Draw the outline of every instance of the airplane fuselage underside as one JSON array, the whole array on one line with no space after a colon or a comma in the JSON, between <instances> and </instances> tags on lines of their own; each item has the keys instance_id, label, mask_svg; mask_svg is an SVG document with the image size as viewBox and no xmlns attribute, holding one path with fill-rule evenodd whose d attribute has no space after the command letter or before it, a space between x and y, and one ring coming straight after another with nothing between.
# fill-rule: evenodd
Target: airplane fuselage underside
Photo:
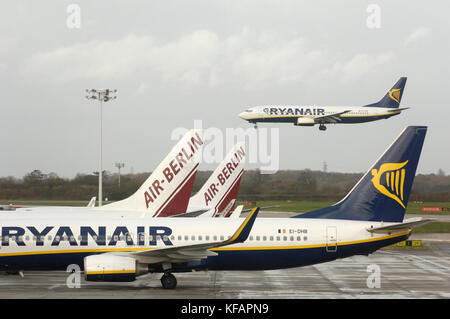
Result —
<instances>
[{"instance_id":1,"label":"airplane fuselage underside","mask_svg":"<svg viewBox=\"0 0 450 319\"><path fill-rule=\"evenodd\" d=\"M316 124L353 124L369 122L383 119L387 119L391 117L400 114L394 111L392 114L377 115L369 116L355 116L341 117L336 123L317 120ZM286 117L268 117L252 119L248 120L249 123L290 123L295 124L297 123L297 119L302 117L296 117L288 116Z\"/></svg>"}]
</instances>

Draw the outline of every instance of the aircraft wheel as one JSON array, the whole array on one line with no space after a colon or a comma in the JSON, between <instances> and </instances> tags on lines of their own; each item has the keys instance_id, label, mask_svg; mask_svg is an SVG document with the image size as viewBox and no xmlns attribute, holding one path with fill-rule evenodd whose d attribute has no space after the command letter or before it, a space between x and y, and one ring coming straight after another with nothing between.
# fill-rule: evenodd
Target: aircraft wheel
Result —
<instances>
[{"instance_id":1,"label":"aircraft wheel","mask_svg":"<svg viewBox=\"0 0 450 319\"><path fill-rule=\"evenodd\" d=\"M319 130L324 131L327 129L325 125L320 125L319 128Z\"/></svg>"},{"instance_id":2,"label":"aircraft wheel","mask_svg":"<svg viewBox=\"0 0 450 319\"><path fill-rule=\"evenodd\" d=\"M173 274L169 273L165 273L161 278L161 283L164 289L175 289L177 285L177 281L175 276Z\"/></svg>"}]
</instances>

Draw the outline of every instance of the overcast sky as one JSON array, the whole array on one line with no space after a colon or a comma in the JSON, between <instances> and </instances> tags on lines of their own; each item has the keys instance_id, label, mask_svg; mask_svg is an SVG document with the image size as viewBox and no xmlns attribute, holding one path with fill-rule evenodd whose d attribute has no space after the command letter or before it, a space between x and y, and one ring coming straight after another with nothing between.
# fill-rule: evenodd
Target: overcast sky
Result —
<instances>
[{"instance_id":1,"label":"overcast sky","mask_svg":"<svg viewBox=\"0 0 450 319\"><path fill-rule=\"evenodd\" d=\"M119 98L104 105L103 120L103 168L115 173L114 162L125 162L124 173L152 171L175 144L169 137L176 127L192 128L195 120L202 120L203 128L247 128L252 126L237 116L248 106L267 104L363 105L378 101L402 75L408 78L401 106L412 108L391 119L353 125L330 125L325 133L315 127L296 127L292 125L259 125L263 128L279 128L279 145L280 169L305 169L322 170L324 160L331 172L364 172L407 125L429 125L428 131L418 169L418 173L436 173L440 168L450 174L450 129L449 76L450 2L446 1L265 1L19 1L0 1L0 131L0 176L21 176L35 169L71 178L78 173L90 173L98 169L98 104L85 98L85 88L116 88ZM205 165L200 170L211 169L216 165ZM379 9L378 17L370 4ZM258 164L249 164L246 168L256 168Z\"/></svg>"}]
</instances>

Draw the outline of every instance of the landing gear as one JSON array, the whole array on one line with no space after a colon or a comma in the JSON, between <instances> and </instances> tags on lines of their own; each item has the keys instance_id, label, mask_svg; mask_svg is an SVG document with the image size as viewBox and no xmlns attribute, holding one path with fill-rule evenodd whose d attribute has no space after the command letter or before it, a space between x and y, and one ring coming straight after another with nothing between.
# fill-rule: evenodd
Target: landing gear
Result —
<instances>
[{"instance_id":1,"label":"landing gear","mask_svg":"<svg viewBox=\"0 0 450 319\"><path fill-rule=\"evenodd\" d=\"M169 273L164 273L164 274L161 278L161 283L164 289L175 289L177 284L177 282L176 278L173 274Z\"/></svg>"},{"instance_id":2,"label":"landing gear","mask_svg":"<svg viewBox=\"0 0 450 319\"><path fill-rule=\"evenodd\" d=\"M257 123L254 124L254 129L255 129L259 128L257 127Z\"/></svg>"},{"instance_id":3,"label":"landing gear","mask_svg":"<svg viewBox=\"0 0 450 319\"><path fill-rule=\"evenodd\" d=\"M319 130L324 131L327 129L325 125L324 124L320 124L319 129Z\"/></svg>"}]
</instances>

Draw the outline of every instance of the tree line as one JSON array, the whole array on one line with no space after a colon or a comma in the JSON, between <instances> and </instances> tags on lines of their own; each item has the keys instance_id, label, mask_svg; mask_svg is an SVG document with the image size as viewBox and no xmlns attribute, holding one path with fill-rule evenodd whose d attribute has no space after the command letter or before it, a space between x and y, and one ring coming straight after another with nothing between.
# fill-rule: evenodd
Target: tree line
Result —
<instances>
[{"instance_id":1,"label":"tree line","mask_svg":"<svg viewBox=\"0 0 450 319\"><path fill-rule=\"evenodd\" d=\"M364 174L358 173L341 173L306 170L281 170L274 174L263 174L258 170L248 170L244 172L241 182L238 199L243 201L280 200L321 201L338 201L344 197ZM23 178L5 177L0 178L0 199L5 200L87 200L98 194L98 175L92 174L78 174L72 179L59 177L56 173L44 173L39 170L35 170L27 174ZM450 175L441 174L418 174L415 179L410 197L411 201L438 202L450 202ZM120 188L118 174L104 172L103 181L103 191L104 197L114 201L125 198L134 193L151 173L127 174L120 176ZM212 171L198 171L196 178L193 193L197 192L209 177Z\"/></svg>"}]
</instances>

